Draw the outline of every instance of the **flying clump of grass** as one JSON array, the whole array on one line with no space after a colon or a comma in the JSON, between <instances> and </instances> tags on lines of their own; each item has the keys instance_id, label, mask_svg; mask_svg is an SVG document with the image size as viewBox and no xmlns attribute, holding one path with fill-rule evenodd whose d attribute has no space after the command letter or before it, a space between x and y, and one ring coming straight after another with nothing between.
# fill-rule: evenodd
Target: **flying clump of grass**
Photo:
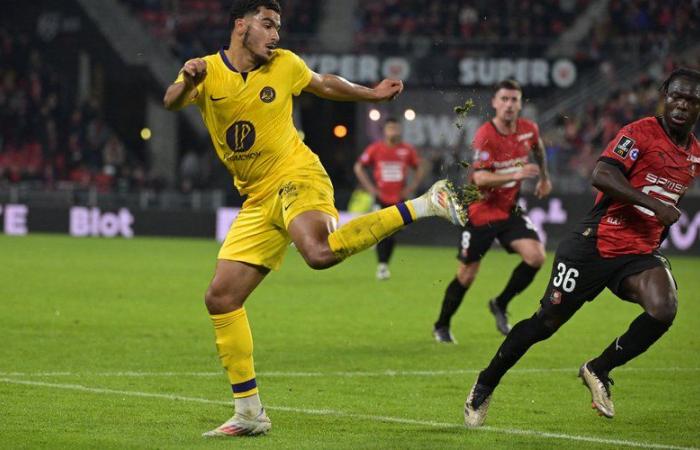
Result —
<instances>
[{"instance_id":1,"label":"flying clump of grass","mask_svg":"<svg viewBox=\"0 0 700 450\"><path fill-rule=\"evenodd\" d=\"M454 107L454 111L458 119L455 125L458 129L462 129L464 125L463 122L470 110L475 107L475 102L470 98L465 101L463 105L459 105Z\"/></svg>"},{"instance_id":2,"label":"flying clump of grass","mask_svg":"<svg viewBox=\"0 0 700 450\"><path fill-rule=\"evenodd\" d=\"M448 187L455 193L460 204L465 206L482 199L483 196L478 187L474 184L470 184L458 185L449 180L447 182Z\"/></svg>"},{"instance_id":3,"label":"flying clump of grass","mask_svg":"<svg viewBox=\"0 0 700 450\"><path fill-rule=\"evenodd\" d=\"M456 184L453 182L448 180L448 187L454 191L460 204L466 206L483 198L483 196L478 187L474 184ZM475 102L469 97L462 105L454 106L454 111L457 116L457 121L455 125L458 129L462 129L464 125L464 121L469 113L475 106ZM462 168L467 169L470 165L467 161L459 160L458 163Z\"/></svg>"}]
</instances>

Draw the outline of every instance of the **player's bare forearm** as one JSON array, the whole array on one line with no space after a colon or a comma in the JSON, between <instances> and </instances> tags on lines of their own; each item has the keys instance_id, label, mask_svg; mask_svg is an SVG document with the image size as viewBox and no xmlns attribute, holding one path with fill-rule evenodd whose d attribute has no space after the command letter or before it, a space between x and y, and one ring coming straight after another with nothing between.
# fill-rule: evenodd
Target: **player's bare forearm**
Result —
<instances>
[{"instance_id":1,"label":"player's bare forearm","mask_svg":"<svg viewBox=\"0 0 700 450\"><path fill-rule=\"evenodd\" d=\"M376 88L371 88L353 83L339 76L331 74L321 74L313 73L311 81L304 90L317 96L326 99L338 101L357 101L378 102L392 99L402 91L403 85L401 81L395 80L383 80Z\"/></svg>"},{"instance_id":2,"label":"player's bare forearm","mask_svg":"<svg viewBox=\"0 0 700 450\"><path fill-rule=\"evenodd\" d=\"M376 189L369 177L365 171L364 167L358 162L354 165L353 169L356 176L362 187L370 194L375 195L376 193Z\"/></svg>"},{"instance_id":3,"label":"player's bare forearm","mask_svg":"<svg viewBox=\"0 0 700 450\"><path fill-rule=\"evenodd\" d=\"M592 176L592 183L597 189L615 199L624 202L641 206L656 212L660 207L665 206L662 202L632 187L628 180L623 174L619 168L611 164L601 161L599 161L594 169Z\"/></svg>"},{"instance_id":4,"label":"player's bare forearm","mask_svg":"<svg viewBox=\"0 0 700 450\"><path fill-rule=\"evenodd\" d=\"M418 187L423 179L425 175L426 171L424 164L419 164L415 172L411 183L406 190L410 193L413 193Z\"/></svg>"},{"instance_id":5,"label":"player's bare forearm","mask_svg":"<svg viewBox=\"0 0 700 450\"><path fill-rule=\"evenodd\" d=\"M197 88L193 86L189 86L184 82L178 82L169 86L164 96L163 103L165 108L170 111L176 111L182 109L195 94Z\"/></svg>"},{"instance_id":6,"label":"player's bare forearm","mask_svg":"<svg viewBox=\"0 0 700 450\"><path fill-rule=\"evenodd\" d=\"M495 173L489 172L485 170L481 170L474 172L473 178L474 184L479 187L490 188L494 188L499 187L510 182L514 181L514 177L512 173L507 174Z\"/></svg>"},{"instance_id":7,"label":"player's bare forearm","mask_svg":"<svg viewBox=\"0 0 700 450\"><path fill-rule=\"evenodd\" d=\"M496 188L513 181L520 181L527 178L535 178L539 173L539 168L534 164L526 164L519 169L506 173L496 173L485 170L478 170L474 172L473 177L474 185L475 183L478 187L489 188Z\"/></svg>"},{"instance_id":8,"label":"player's bare forearm","mask_svg":"<svg viewBox=\"0 0 700 450\"><path fill-rule=\"evenodd\" d=\"M547 167L547 160L545 147L542 139L538 139L537 143L533 149L533 156L540 170L540 179L549 179L549 175Z\"/></svg>"}]
</instances>

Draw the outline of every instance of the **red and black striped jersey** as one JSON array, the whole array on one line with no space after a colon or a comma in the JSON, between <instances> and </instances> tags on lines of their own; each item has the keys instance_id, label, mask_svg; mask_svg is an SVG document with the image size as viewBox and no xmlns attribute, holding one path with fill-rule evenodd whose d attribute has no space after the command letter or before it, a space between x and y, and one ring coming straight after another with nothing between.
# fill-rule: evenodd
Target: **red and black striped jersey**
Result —
<instances>
[{"instance_id":1,"label":"red and black striped jersey","mask_svg":"<svg viewBox=\"0 0 700 450\"><path fill-rule=\"evenodd\" d=\"M625 175L632 187L669 204L676 205L687 190L700 170L700 145L693 134L687 147L677 146L665 132L659 118L648 117L629 124L621 129L600 156L599 160L617 166ZM630 254L647 254L658 248L665 236L667 230L655 216L653 212L640 206L618 201L603 193L598 193L594 207L580 224L579 231L597 237L597 248L602 257L612 257Z\"/></svg>"},{"instance_id":2,"label":"red and black striped jersey","mask_svg":"<svg viewBox=\"0 0 700 450\"><path fill-rule=\"evenodd\" d=\"M495 173L511 173L520 169L523 165L528 163L529 154L539 141L539 129L535 123L526 119L518 118L515 133L505 135L500 133L491 121L484 124L477 130L472 145L474 153L472 166L474 170L488 170ZM478 226L493 222L507 219L514 208L520 191L520 182L512 181L495 188L481 188L483 199L469 205L469 220L473 225Z\"/></svg>"}]
</instances>

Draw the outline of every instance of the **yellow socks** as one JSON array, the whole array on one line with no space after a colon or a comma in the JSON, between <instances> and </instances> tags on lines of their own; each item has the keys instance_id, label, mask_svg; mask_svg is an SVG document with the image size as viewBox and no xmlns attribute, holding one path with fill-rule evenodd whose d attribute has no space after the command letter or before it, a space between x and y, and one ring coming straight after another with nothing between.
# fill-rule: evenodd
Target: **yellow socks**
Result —
<instances>
[{"instance_id":1,"label":"yellow socks","mask_svg":"<svg viewBox=\"0 0 700 450\"><path fill-rule=\"evenodd\" d=\"M215 329L217 351L223 367L226 371L232 387L234 399L253 396L258 393L252 356L253 346L252 336L245 309L241 308L234 311L223 314L210 315Z\"/></svg>"},{"instance_id":2,"label":"yellow socks","mask_svg":"<svg viewBox=\"0 0 700 450\"><path fill-rule=\"evenodd\" d=\"M341 260L368 248L399 230L416 219L416 212L411 202L406 202L382 209L353 219L329 235L328 240L329 246L336 256Z\"/></svg>"}]
</instances>

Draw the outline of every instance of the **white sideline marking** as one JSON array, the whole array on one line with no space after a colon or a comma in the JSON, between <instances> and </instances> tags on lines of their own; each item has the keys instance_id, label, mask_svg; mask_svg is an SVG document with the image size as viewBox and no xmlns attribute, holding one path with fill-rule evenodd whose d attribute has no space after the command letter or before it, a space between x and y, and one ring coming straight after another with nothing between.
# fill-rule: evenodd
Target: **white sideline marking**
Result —
<instances>
[{"instance_id":1,"label":"white sideline marking","mask_svg":"<svg viewBox=\"0 0 700 450\"><path fill-rule=\"evenodd\" d=\"M231 401L212 400L194 397L188 397L170 394L155 393L96 388L75 384L61 384L4 378L0 378L0 382L11 384L35 386L79 391L97 394L118 395L147 398L152 398L231 406ZM692 447L683 447L645 442L600 438L591 436L571 435L560 433L543 432L534 430L525 430L484 426L474 430L497 433L574 441L579 441L618 446L681 450L699 450ZM378 421L414 425L428 426L438 428L465 428L461 424L427 421L387 416L381 416L349 413L330 409L310 409L279 406L270 406L266 409L314 415L324 415L374 421Z\"/></svg>"},{"instance_id":2,"label":"white sideline marking","mask_svg":"<svg viewBox=\"0 0 700 450\"><path fill-rule=\"evenodd\" d=\"M388 369L380 371L342 371L320 372L289 372L273 371L267 372L263 371L256 374L260 377L281 377L286 378L323 377L391 377L404 376L408 377L415 376L443 376L469 374L478 374L481 369L464 369L429 371L415 371L393 370ZM21 377L131 377L135 378L158 377L217 377L222 376L222 371L201 372L147 371L84 372L79 372L58 371L56 372L0 372L0 376ZM700 367L685 367L648 368L622 367L615 370L617 372L695 372L700 371ZM526 368L522 369L512 369L507 373L573 373L577 375L579 368Z\"/></svg>"}]
</instances>

